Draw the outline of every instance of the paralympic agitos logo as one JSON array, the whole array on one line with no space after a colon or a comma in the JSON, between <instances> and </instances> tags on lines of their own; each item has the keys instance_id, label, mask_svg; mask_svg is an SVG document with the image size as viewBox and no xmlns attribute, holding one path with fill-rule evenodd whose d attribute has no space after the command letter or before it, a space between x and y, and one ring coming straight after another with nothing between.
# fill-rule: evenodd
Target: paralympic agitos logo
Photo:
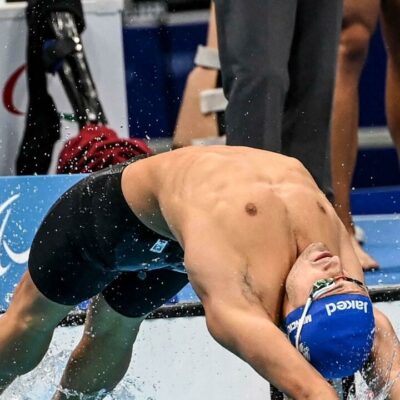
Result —
<instances>
[{"instance_id":1,"label":"paralympic agitos logo","mask_svg":"<svg viewBox=\"0 0 400 400\"><path fill-rule=\"evenodd\" d=\"M26 68L25 64L15 70L11 75L6 81L4 86L2 96L4 108L12 114L17 115L24 115L25 113L17 108L14 103L13 95L14 93L17 82L24 72Z\"/></svg>"},{"instance_id":2,"label":"paralympic agitos logo","mask_svg":"<svg viewBox=\"0 0 400 400\"><path fill-rule=\"evenodd\" d=\"M5 235L6 228L8 224L11 213L11 205L20 197L20 193L13 195L1 204L0 205L0 270L0 277L7 273L13 263L22 265L27 263L29 256L30 247L22 252L15 252L11 247L9 242L4 239ZM5 262L6 259L9 262Z\"/></svg>"}]
</instances>

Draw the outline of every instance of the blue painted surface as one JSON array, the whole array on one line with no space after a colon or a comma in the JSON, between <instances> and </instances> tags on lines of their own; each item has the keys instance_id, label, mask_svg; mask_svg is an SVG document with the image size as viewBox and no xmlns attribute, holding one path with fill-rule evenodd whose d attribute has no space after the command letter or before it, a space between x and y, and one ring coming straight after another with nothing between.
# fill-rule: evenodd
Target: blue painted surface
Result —
<instances>
[{"instance_id":1,"label":"blue painted surface","mask_svg":"<svg viewBox=\"0 0 400 400\"><path fill-rule=\"evenodd\" d=\"M163 28L159 27L144 28L140 27L126 28L123 31L123 36L125 59L129 131L131 137L161 137L166 135L169 131L168 101L165 95L167 83L166 78L166 65L164 47L161 33Z\"/></svg>"},{"instance_id":2,"label":"blue painted surface","mask_svg":"<svg viewBox=\"0 0 400 400\"><path fill-rule=\"evenodd\" d=\"M400 186L392 186L390 187L366 188L354 190L351 195L351 199L352 213L356 215L373 214L381 214L400 213Z\"/></svg>"},{"instance_id":3,"label":"blue painted surface","mask_svg":"<svg viewBox=\"0 0 400 400\"><path fill-rule=\"evenodd\" d=\"M386 126L386 122L384 98L385 88L386 64L386 53L384 47L380 29L378 28L375 32L370 42L369 53L361 76L359 92L360 96L360 125L364 127L382 126Z\"/></svg>"},{"instance_id":4,"label":"blue painted surface","mask_svg":"<svg viewBox=\"0 0 400 400\"><path fill-rule=\"evenodd\" d=\"M365 230L367 239L365 247L366 251L372 255L380 264L380 270L365 273L367 285L377 285L400 284L400 214L396 215L384 215L361 217L356 217L355 220L358 225Z\"/></svg>"},{"instance_id":5,"label":"blue painted surface","mask_svg":"<svg viewBox=\"0 0 400 400\"><path fill-rule=\"evenodd\" d=\"M0 296L0 309L6 308L10 294L26 269L27 265L27 256L34 236L43 218L56 199L74 183L82 179L83 175L67 175L63 176L4 177L0 177Z\"/></svg>"},{"instance_id":6,"label":"blue painted surface","mask_svg":"<svg viewBox=\"0 0 400 400\"><path fill-rule=\"evenodd\" d=\"M169 26L162 24L144 27L124 27L123 36L125 59L129 127L130 137L171 137L173 132L187 76L193 66L193 61L198 44L204 43L206 38L207 26L204 22L192 22L194 23Z\"/></svg>"},{"instance_id":7,"label":"blue painted surface","mask_svg":"<svg viewBox=\"0 0 400 400\"><path fill-rule=\"evenodd\" d=\"M358 153L358 157L353 177L352 187L365 188L383 186L400 185L400 169L398 157L395 148L382 148L360 149Z\"/></svg>"}]
</instances>

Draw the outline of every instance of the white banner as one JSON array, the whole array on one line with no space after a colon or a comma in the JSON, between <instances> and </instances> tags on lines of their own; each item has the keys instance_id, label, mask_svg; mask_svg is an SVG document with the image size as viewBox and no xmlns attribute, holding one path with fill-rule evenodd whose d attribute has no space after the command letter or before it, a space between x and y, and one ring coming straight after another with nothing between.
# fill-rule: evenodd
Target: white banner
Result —
<instances>
[{"instance_id":1,"label":"white banner","mask_svg":"<svg viewBox=\"0 0 400 400\"><path fill-rule=\"evenodd\" d=\"M82 37L84 47L94 80L110 127L116 130L120 136L128 137L126 93L124 61L122 37L122 12L123 4L122 0L89 0L83 2L87 27ZM16 157L23 133L27 103L27 92L25 68L26 58L26 41L27 33L25 17L25 9L26 3L4 3L0 1L0 88L2 96L0 107L0 175L13 175L15 171L15 165ZM56 103L58 110L63 113L71 113L71 108L57 76L48 76L48 88ZM78 134L78 126L74 123L63 121L62 126L62 140ZM53 160L50 172L55 172L55 160ZM62 144L58 143L54 154L58 153Z\"/></svg>"}]
</instances>

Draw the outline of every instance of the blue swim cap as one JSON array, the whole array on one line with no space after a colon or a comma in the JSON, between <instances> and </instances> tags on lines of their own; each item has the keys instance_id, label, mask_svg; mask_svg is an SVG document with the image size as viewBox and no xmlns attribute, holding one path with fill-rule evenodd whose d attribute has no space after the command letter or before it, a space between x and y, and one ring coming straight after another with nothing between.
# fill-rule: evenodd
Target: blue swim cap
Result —
<instances>
[{"instance_id":1,"label":"blue swim cap","mask_svg":"<svg viewBox=\"0 0 400 400\"><path fill-rule=\"evenodd\" d=\"M371 300L366 296L358 294L339 294L321 298L313 301L306 315L300 336L298 349L309 362L327 379L336 379L352 375L362 367L371 353L374 338L375 324ZM304 307L300 307L291 312L284 321L285 328L291 342L295 345L297 329Z\"/></svg>"}]
</instances>

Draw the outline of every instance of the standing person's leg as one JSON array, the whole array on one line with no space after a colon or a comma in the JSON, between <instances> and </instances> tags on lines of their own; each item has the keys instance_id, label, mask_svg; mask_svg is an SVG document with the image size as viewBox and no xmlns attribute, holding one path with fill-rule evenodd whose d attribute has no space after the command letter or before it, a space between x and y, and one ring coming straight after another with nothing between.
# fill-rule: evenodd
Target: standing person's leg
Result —
<instances>
[{"instance_id":1,"label":"standing person's leg","mask_svg":"<svg viewBox=\"0 0 400 400\"><path fill-rule=\"evenodd\" d=\"M338 215L351 235L355 251L362 265L366 269L376 267L377 263L367 254L357 242L355 238L350 206L350 190L358 149L359 100L358 95L358 89L361 72L367 55L370 38L376 28L379 11L379 0L344 0L344 16L338 56L331 136L332 177L335 199L335 208Z\"/></svg>"},{"instance_id":2,"label":"standing person's leg","mask_svg":"<svg viewBox=\"0 0 400 400\"><path fill-rule=\"evenodd\" d=\"M281 129L284 103L289 84L287 67L294 30L297 0L215 0L216 9L219 53L221 64L222 80L225 94L228 100L228 105L225 116L227 139L227 145L242 145L274 151L281 152Z\"/></svg>"},{"instance_id":3,"label":"standing person's leg","mask_svg":"<svg viewBox=\"0 0 400 400\"><path fill-rule=\"evenodd\" d=\"M56 326L72 307L58 304L47 299L36 287L32 280L29 272L26 272L16 289L13 296L12 301L7 311L0 319L0 394L18 376L26 373L36 367L46 353Z\"/></svg>"},{"instance_id":4,"label":"standing person's leg","mask_svg":"<svg viewBox=\"0 0 400 400\"><path fill-rule=\"evenodd\" d=\"M214 136L218 136L217 119L215 113L203 114L200 108L200 96L201 92L207 89L213 89L216 87L218 78L218 70L201 66L195 66L188 76L183 97L178 116L173 136L173 147L176 148L191 145L193 139ZM215 12L213 2L210 9L209 25L208 28L207 42L206 46L211 49L217 49L217 37L215 19Z\"/></svg>"},{"instance_id":5,"label":"standing person's leg","mask_svg":"<svg viewBox=\"0 0 400 400\"><path fill-rule=\"evenodd\" d=\"M286 103L283 130L283 153L297 158L302 161L329 199L333 201L331 182L329 157L330 123L333 95L337 50L340 32L342 13L342 0L299 0L296 22L296 27L290 59L289 68L290 85Z\"/></svg>"},{"instance_id":6,"label":"standing person's leg","mask_svg":"<svg viewBox=\"0 0 400 400\"><path fill-rule=\"evenodd\" d=\"M388 58L386 81L386 113L389 130L396 147L400 159L400 114L399 110L400 98L400 0L382 0L381 6L382 12L382 29L385 39Z\"/></svg>"}]
</instances>

